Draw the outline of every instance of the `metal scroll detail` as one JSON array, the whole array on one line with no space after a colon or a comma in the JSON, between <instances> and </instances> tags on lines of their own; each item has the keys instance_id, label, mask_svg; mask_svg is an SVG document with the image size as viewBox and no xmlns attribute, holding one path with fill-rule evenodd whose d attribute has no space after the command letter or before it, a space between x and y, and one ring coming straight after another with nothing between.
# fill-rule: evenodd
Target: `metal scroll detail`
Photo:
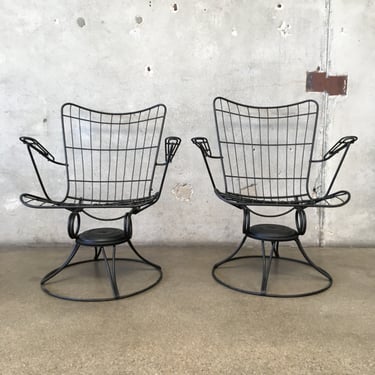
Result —
<instances>
[{"instance_id":1,"label":"metal scroll detail","mask_svg":"<svg viewBox=\"0 0 375 375\"><path fill-rule=\"evenodd\" d=\"M295 221L298 234L301 235L305 234L306 230L307 221L306 219L306 215L304 209L298 208L297 207L295 214Z\"/></svg>"},{"instance_id":2,"label":"metal scroll detail","mask_svg":"<svg viewBox=\"0 0 375 375\"><path fill-rule=\"evenodd\" d=\"M81 220L80 217L79 212L72 212L69 216L68 220L68 224L67 228L69 237L73 239L77 238L79 232Z\"/></svg>"}]
</instances>

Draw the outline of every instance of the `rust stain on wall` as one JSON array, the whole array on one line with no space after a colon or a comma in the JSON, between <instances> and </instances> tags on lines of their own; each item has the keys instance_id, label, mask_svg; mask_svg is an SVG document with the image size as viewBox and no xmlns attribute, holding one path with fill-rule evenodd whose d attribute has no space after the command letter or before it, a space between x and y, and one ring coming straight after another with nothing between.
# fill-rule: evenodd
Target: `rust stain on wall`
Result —
<instances>
[{"instance_id":1,"label":"rust stain on wall","mask_svg":"<svg viewBox=\"0 0 375 375\"><path fill-rule=\"evenodd\" d=\"M347 82L348 78L347 75L330 76L325 72L316 71L312 72L307 72L306 81L306 92L326 92L330 95L347 95Z\"/></svg>"}]
</instances>

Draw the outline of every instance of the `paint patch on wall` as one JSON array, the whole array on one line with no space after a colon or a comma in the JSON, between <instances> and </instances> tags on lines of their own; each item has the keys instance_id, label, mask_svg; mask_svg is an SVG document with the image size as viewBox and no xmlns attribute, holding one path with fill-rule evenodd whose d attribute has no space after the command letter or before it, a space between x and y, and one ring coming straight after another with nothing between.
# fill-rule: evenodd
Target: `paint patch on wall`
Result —
<instances>
[{"instance_id":1,"label":"paint patch on wall","mask_svg":"<svg viewBox=\"0 0 375 375\"><path fill-rule=\"evenodd\" d=\"M182 183L184 184L178 183L172 190L172 192L175 196L177 200L185 202L189 202L191 199L193 193L193 189L191 185L190 184Z\"/></svg>"}]
</instances>

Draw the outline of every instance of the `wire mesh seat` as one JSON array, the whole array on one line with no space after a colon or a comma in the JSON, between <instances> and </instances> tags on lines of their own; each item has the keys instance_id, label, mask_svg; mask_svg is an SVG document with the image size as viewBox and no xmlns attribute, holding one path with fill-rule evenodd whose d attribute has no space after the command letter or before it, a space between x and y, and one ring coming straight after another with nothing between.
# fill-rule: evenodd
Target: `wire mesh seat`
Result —
<instances>
[{"instance_id":1,"label":"wire mesh seat","mask_svg":"<svg viewBox=\"0 0 375 375\"><path fill-rule=\"evenodd\" d=\"M44 196L25 193L20 196L21 202L28 207L42 209L65 209L70 211L68 222L68 234L75 242L72 252L61 266L48 273L41 281L42 289L47 293L59 298L83 301L104 301L123 298L138 294L156 285L162 279L162 270L160 266L148 260L137 251L131 241L132 235L132 215L140 212L156 203L160 196L168 168L173 159L181 141L178 137L165 137L163 161L159 161L162 135L166 116L166 107L161 104L135 112L121 113L112 113L96 111L71 103L65 103L61 109L61 116L65 158L64 162L56 161L54 156L36 139L29 137L20 137L21 141L26 145ZM100 296L72 296L56 291L52 286L63 282L54 278L69 267L87 263L103 264L109 279L110 295ZM52 198L43 181L40 166L40 155L53 165L66 168L67 188L64 198L57 200ZM132 291L120 292L116 270L119 266L117 260L124 264L139 265L142 272L154 270L154 276L142 282L147 285L135 286ZM123 220L122 228L102 227L80 232L81 214L103 221ZM121 258L116 255L116 246L126 242L137 258ZM81 246L94 248L94 255L88 259L72 262ZM92 211L103 208L112 209L109 217L100 216ZM112 256L107 256L106 247L112 248Z\"/></svg>"},{"instance_id":2,"label":"wire mesh seat","mask_svg":"<svg viewBox=\"0 0 375 375\"><path fill-rule=\"evenodd\" d=\"M279 297L297 297L319 293L329 288L332 284L332 278L327 271L316 265L308 256L298 237L306 232L306 218L305 209L311 207L341 207L350 200L350 192L342 190L333 192L332 188L350 146L358 139L354 135L341 138L321 159L313 159L313 155L319 109L317 101L308 100L288 105L265 107L244 105L218 96L213 103L219 151L217 156L213 155L208 140L203 137L196 137L191 140L200 149L216 195L222 200L243 211L243 238L240 244L230 256L214 265L212 273L216 281L236 291L257 295ZM286 263L290 266L291 262L307 266L323 280L323 284L310 290L292 292L284 289L280 292L276 291L275 283L270 287L273 279L277 280L281 272L281 265ZM258 261L261 271L259 287L254 286L235 278L231 278L229 266L252 263ZM312 171L341 152L337 162L336 169L325 191L319 191L313 184ZM275 218L286 215L295 212L295 228L274 223L252 224L252 216ZM261 255L237 256L248 237L261 242ZM280 256L279 243L294 241L303 258L301 259ZM217 178L213 175L212 166L214 160L220 161L223 179L223 188L217 188ZM276 213L269 214L270 207L276 209ZM270 244L269 254L266 250L266 244Z\"/></svg>"}]
</instances>

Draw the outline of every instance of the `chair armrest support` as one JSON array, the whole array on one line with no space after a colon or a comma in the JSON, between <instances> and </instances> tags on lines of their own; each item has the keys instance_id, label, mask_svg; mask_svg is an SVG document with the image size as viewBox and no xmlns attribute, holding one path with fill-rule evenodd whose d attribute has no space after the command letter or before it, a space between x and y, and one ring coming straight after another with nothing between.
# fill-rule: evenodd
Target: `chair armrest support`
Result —
<instances>
[{"instance_id":1,"label":"chair armrest support","mask_svg":"<svg viewBox=\"0 0 375 375\"><path fill-rule=\"evenodd\" d=\"M355 136L346 136L338 140L335 145L330 148L325 154L322 159L318 160L312 160L313 163L320 162L324 162L330 159L335 155L342 151L341 159L339 159L338 164L327 190L323 198L329 195L345 158L348 151L351 145L359 139Z\"/></svg>"},{"instance_id":2,"label":"chair armrest support","mask_svg":"<svg viewBox=\"0 0 375 375\"><path fill-rule=\"evenodd\" d=\"M351 146L350 145L357 141L359 139L355 136L345 136L340 139L324 156L323 160L327 160L342 150L347 149Z\"/></svg>"},{"instance_id":3,"label":"chair armrest support","mask_svg":"<svg viewBox=\"0 0 375 375\"><path fill-rule=\"evenodd\" d=\"M325 154L322 159L318 160L312 160L312 162L321 162L329 160L331 158L338 153L343 150L347 150L350 146L352 144L358 140L359 139L355 136L346 136L339 139Z\"/></svg>"},{"instance_id":4,"label":"chair armrest support","mask_svg":"<svg viewBox=\"0 0 375 375\"><path fill-rule=\"evenodd\" d=\"M58 165L67 166L67 164L65 163L55 161L55 157L39 142L35 138L23 136L19 138L22 143L26 144L31 160L39 182L43 192L45 196L48 200L52 201L47 192L42 179L36 162L32 150L33 150L41 155L48 161Z\"/></svg>"},{"instance_id":5,"label":"chair armrest support","mask_svg":"<svg viewBox=\"0 0 375 375\"><path fill-rule=\"evenodd\" d=\"M208 173L213 187L215 191L217 190L214 178L213 177L210 166L207 160L207 158L214 159L222 159L222 157L220 156L213 156L211 150L209 142L206 137L195 137L191 139L192 143L197 146L200 150L202 154Z\"/></svg>"},{"instance_id":6,"label":"chair armrest support","mask_svg":"<svg viewBox=\"0 0 375 375\"><path fill-rule=\"evenodd\" d=\"M22 143L26 144L29 150L32 149L39 153L41 155L46 159L49 161L59 165L63 165L66 166L66 163L59 162L55 161L55 157L38 141L34 138L25 136L22 136L19 138Z\"/></svg>"},{"instance_id":7,"label":"chair armrest support","mask_svg":"<svg viewBox=\"0 0 375 375\"><path fill-rule=\"evenodd\" d=\"M160 167L164 167L160 183L158 190L158 198L163 188L169 164L171 163L180 145L181 141L182 140L178 137L172 136L165 138L165 161L163 162L156 162L156 166Z\"/></svg>"},{"instance_id":8,"label":"chair armrest support","mask_svg":"<svg viewBox=\"0 0 375 375\"><path fill-rule=\"evenodd\" d=\"M178 137L172 136L165 138L165 162L167 163L171 163L181 143L181 139Z\"/></svg>"},{"instance_id":9,"label":"chair armrest support","mask_svg":"<svg viewBox=\"0 0 375 375\"><path fill-rule=\"evenodd\" d=\"M223 157L219 156L213 156L211 150L208 139L204 137L195 137L191 139L192 143L198 147L202 153L205 158L207 157L216 159L220 159Z\"/></svg>"}]
</instances>

